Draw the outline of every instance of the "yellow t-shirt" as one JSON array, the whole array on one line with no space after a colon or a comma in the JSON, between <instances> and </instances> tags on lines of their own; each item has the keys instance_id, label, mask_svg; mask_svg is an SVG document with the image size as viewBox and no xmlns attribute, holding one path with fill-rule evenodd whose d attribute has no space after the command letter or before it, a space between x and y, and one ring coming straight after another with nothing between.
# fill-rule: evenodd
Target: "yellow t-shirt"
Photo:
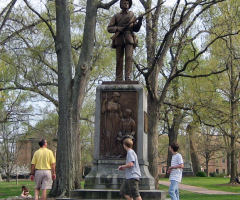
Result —
<instances>
[{"instance_id":1,"label":"yellow t-shirt","mask_svg":"<svg viewBox=\"0 0 240 200\"><path fill-rule=\"evenodd\" d=\"M45 170L47 169L51 169L51 164L55 163L56 161L52 151L46 148L41 148L35 152L32 160L32 162L30 163L35 165L35 169Z\"/></svg>"}]
</instances>

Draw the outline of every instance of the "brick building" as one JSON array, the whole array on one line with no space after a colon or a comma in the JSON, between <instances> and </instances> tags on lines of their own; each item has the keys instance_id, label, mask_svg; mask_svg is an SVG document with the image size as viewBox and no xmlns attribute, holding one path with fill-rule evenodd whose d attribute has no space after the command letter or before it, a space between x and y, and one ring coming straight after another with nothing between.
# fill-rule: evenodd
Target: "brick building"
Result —
<instances>
[{"instance_id":1,"label":"brick building","mask_svg":"<svg viewBox=\"0 0 240 200\"><path fill-rule=\"evenodd\" d=\"M20 140L18 141L16 146L17 158L17 165L20 166L24 165L28 166L29 170L31 169L31 161L35 151L39 149L40 148L38 142L40 138L31 138L24 140ZM55 156L56 156L56 142L50 141L48 139L48 148L52 150Z\"/></svg>"}]
</instances>

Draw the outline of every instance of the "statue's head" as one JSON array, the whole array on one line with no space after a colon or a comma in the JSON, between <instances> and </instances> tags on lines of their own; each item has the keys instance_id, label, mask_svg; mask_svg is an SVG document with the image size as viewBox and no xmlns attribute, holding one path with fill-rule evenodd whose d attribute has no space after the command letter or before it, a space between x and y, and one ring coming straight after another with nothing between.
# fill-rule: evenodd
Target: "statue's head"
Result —
<instances>
[{"instance_id":1,"label":"statue's head","mask_svg":"<svg viewBox=\"0 0 240 200\"><path fill-rule=\"evenodd\" d=\"M120 8L123 9L123 4L125 1L129 3L129 9L132 5L132 0L120 0Z\"/></svg>"},{"instance_id":2,"label":"statue's head","mask_svg":"<svg viewBox=\"0 0 240 200\"><path fill-rule=\"evenodd\" d=\"M118 92L114 92L112 96L115 97L120 97L120 94Z\"/></svg>"},{"instance_id":3,"label":"statue's head","mask_svg":"<svg viewBox=\"0 0 240 200\"><path fill-rule=\"evenodd\" d=\"M112 96L113 100L117 102L119 101L120 95L118 92L114 92Z\"/></svg>"},{"instance_id":4,"label":"statue's head","mask_svg":"<svg viewBox=\"0 0 240 200\"><path fill-rule=\"evenodd\" d=\"M124 115L127 116L131 116L132 112L130 109L126 109L124 112Z\"/></svg>"}]
</instances>

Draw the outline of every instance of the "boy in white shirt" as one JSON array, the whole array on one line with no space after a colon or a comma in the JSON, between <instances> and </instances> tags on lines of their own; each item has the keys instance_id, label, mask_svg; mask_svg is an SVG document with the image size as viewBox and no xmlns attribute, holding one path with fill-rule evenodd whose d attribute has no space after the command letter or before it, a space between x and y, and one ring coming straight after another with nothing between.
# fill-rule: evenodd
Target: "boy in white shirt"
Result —
<instances>
[{"instance_id":1,"label":"boy in white shirt","mask_svg":"<svg viewBox=\"0 0 240 200\"><path fill-rule=\"evenodd\" d=\"M169 194L171 198L171 200L179 200L179 191L178 186L180 181L181 183L182 175L182 168L184 167L183 160L181 154L178 153L179 145L175 142L173 142L169 147L169 149L172 153L173 154L171 162L171 165L168 170L167 173L170 173L169 181L170 179L171 183L169 190Z\"/></svg>"}]
</instances>

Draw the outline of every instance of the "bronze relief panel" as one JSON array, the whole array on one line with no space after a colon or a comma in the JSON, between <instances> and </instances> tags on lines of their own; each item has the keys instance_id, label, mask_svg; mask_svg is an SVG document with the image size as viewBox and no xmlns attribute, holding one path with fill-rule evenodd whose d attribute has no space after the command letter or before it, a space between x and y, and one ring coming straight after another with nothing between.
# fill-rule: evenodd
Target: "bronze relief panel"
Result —
<instances>
[{"instance_id":1,"label":"bronze relief panel","mask_svg":"<svg viewBox=\"0 0 240 200\"><path fill-rule=\"evenodd\" d=\"M137 138L138 108L138 93L135 91L101 91L101 109L100 142L100 155L102 159L122 158L126 158L126 153L123 147L122 143L125 138L129 138L133 139L134 143L133 149L136 151Z\"/></svg>"}]
</instances>

